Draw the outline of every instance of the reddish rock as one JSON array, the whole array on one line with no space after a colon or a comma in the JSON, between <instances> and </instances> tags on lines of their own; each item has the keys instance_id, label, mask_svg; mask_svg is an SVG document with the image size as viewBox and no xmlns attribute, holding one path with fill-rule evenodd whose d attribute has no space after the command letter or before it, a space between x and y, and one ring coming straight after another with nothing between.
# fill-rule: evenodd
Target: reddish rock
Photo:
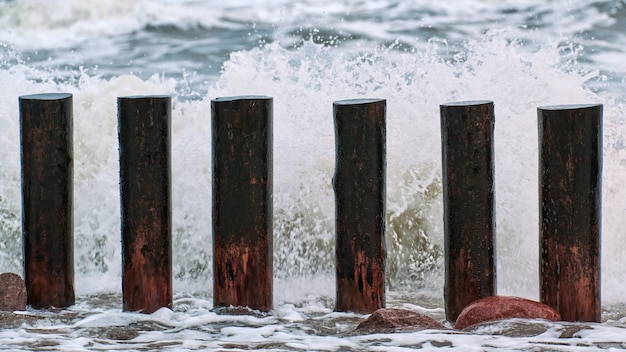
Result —
<instances>
[{"instance_id":1,"label":"reddish rock","mask_svg":"<svg viewBox=\"0 0 626 352\"><path fill-rule=\"evenodd\" d=\"M27 297L25 284L23 280L19 275L12 273L4 273L0 275L0 310L6 311L25 310L26 308L26 301Z\"/></svg>"},{"instance_id":2,"label":"reddish rock","mask_svg":"<svg viewBox=\"0 0 626 352\"><path fill-rule=\"evenodd\" d=\"M360 323L356 329L356 332L375 333L383 333L397 331L416 331L428 329L446 329L446 327L434 319L419 313L412 311L400 309L392 309L380 308L373 313L366 320Z\"/></svg>"},{"instance_id":3,"label":"reddish rock","mask_svg":"<svg viewBox=\"0 0 626 352\"><path fill-rule=\"evenodd\" d=\"M515 318L528 319L543 319L549 321L561 321L561 316L557 311L547 305L534 301L517 297L491 296L476 301L465 307L458 317L455 324L454 328L460 330L481 323Z\"/></svg>"}]
</instances>

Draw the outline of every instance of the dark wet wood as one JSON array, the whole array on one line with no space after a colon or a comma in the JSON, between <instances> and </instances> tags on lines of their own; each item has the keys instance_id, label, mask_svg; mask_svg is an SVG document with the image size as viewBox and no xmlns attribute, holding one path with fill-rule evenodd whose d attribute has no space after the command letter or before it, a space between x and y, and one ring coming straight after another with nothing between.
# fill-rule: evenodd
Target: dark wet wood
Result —
<instances>
[{"instance_id":1,"label":"dark wet wood","mask_svg":"<svg viewBox=\"0 0 626 352\"><path fill-rule=\"evenodd\" d=\"M386 252L385 244L386 142L386 100L381 99L342 100L334 102L334 116L336 147L336 167L333 182L336 206L336 311L349 311L361 313L371 313L385 306L385 274Z\"/></svg>"},{"instance_id":2,"label":"dark wet wood","mask_svg":"<svg viewBox=\"0 0 626 352\"><path fill-rule=\"evenodd\" d=\"M603 105L542 106L538 110L539 134L540 245L540 301L558 310L564 321L600 322L601 314L600 250L601 222L602 119Z\"/></svg>"},{"instance_id":3,"label":"dark wet wood","mask_svg":"<svg viewBox=\"0 0 626 352\"><path fill-rule=\"evenodd\" d=\"M72 132L73 102L71 94L60 93L21 96L19 100L20 108L22 203L22 227L24 246L24 270L27 293L27 301L33 308L66 307L75 304L74 285L73 240L73 137Z\"/></svg>"},{"instance_id":4,"label":"dark wet wood","mask_svg":"<svg viewBox=\"0 0 626 352\"><path fill-rule=\"evenodd\" d=\"M214 307L243 306L266 312L272 310L273 292L273 257L272 162L272 127L273 101L272 97L254 96L241 96L215 99L211 101L212 115L213 193L213 258L214 280Z\"/></svg>"},{"instance_id":5,"label":"dark wet wood","mask_svg":"<svg viewBox=\"0 0 626 352\"><path fill-rule=\"evenodd\" d=\"M495 119L493 101L471 101L446 104L440 106L442 137L442 168L444 223L445 271L444 294L447 320L454 322L465 307L476 300L496 294L495 225L495 216L493 139Z\"/></svg>"},{"instance_id":6,"label":"dark wet wood","mask_svg":"<svg viewBox=\"0 0 626 352\"><path fill-rule=\"evenodd\" d=\"M163 307L171 308L173 297L172 283L171 200L171 98L167 96L133 96L118 98L118 120L120 167L122 260L122 271L123 310L151 313Z\"/></svg>"}]
</instances>

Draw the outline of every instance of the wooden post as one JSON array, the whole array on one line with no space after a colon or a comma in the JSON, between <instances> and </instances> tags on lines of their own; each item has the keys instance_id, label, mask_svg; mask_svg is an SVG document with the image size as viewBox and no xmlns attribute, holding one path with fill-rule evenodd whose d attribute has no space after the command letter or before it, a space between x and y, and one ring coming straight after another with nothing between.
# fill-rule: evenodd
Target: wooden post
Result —
<instances>
[{"instance_id":1,"label":"wooden post","mask_svg":"<svg viewBox=\"0 0 626 352\"><path fill-rule=\"evenodd\" d=\"M22 225L24 248L25 283L27 290L27 302L32 308L67 307L75 304L74 285L73 241L73 137L72 132L73 102L71 93L25 95L19 98L21 131L22 193Z\"/></svg>"},{"instance_id":2,"label":"wooden post","mask_svg":"<svg viewBox=\"0 0 626 352\"><path fill-rule=\"evenodd\" d=\"M446 318L453 323L464 308L475 300L496 294L495 232L494 197L493 138L495 118L493 101L468 101L440 105L442 140L442 163L444 223L445 280L444 291Z\"/></svg>"},{"instance_id":3,"label":"wooden post","mask_svg":"<svg viewBox=\"0 0 626 352\"><path fill-rule=\"evenodd\" d=\"M539 146L540 232L540 293L541 301L557 310L565 321L601 322L600 268L601 194L602 148L602 104L585 105L546 106L538 108Z\"/></svg>"},{"instance_id":4,"label":"wooden post","mask_svg":"<svg viewBox=\"0 0 626 352\"><path fill-rule=\"evenodd\" d=\"M121 209L123 310L151 313L162 307L172 308L173 295L172 287L171 200L171 152L171 98L167 96L133 96L118 98L118 124L119 144Z\"/></svg>"},{"instance_id":5,"label":"wooden post","mask_svg":"<svg viewBox=\"0 0 626 352\"><path fill-rule=\"evenodd\" d=\"M333 102L336 146L336 167L333 181L336 205L336 311L351 311L361 313L370 313L385 306L385 267L386 259L385 236L385 223L386 127L386 99L360 99Z\"/></svg>"},{"instance_id":6,"label":"wooden post","mask_svg":"<svg viewBox=\"0 0 626 352\"><path fill-rule=\"evenodd\" d=\"M272 128L273 98L264 96L221 97L211 101L212 116L213 194L213 257L214 279L214 307L243 306L266 312L272 310L273 292L273 264L272 157Z\"/></svg>"}]
</instances>

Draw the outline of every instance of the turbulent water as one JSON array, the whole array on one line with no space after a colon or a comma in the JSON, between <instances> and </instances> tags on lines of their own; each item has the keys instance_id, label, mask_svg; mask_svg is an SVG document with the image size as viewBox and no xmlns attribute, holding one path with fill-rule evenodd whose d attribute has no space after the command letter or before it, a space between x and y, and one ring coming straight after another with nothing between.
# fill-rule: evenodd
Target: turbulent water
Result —
<instances>
[{"instance_id":1,"label":"turbulent water","mask_svg":"<svg viewBox=\"0 0 626 352\"><path fill-rule=\"evenodd\" d=\"M452 2L376 0L319 1L253 0L216 1L182 0L88 1L0 0L0 272L22 272L18 96L46 92L68 92L74 94L75 218L75 254L77 305L62 311L34 311L0 317L0 350L248 350L405 350L409 349L570 351L626 348L626 277L625 264L626 150L624 146L626 102L626 1L469 0ZM334 167L333 100L363 98L387 98L387 268L388 306L416 310L443 321L442 221L439 104L462 100L493 99L496 109L495 137L498 293L538 299L538 155L536 108L545 104L604 103L604 148L602 230L602 324L556 324L509 321L480 328L468 334L439 331L358 336L351 333L363 315L334 312L334 198L330 183ZM274 97L274 226L275 308L269 315L235 316L212 313L210 99L236 95L266 95ZM170 94L173 98L172 167L175 307L149 315L121 313L120 224L116 97L142 94Z\"/></svg>"}]
</instances>

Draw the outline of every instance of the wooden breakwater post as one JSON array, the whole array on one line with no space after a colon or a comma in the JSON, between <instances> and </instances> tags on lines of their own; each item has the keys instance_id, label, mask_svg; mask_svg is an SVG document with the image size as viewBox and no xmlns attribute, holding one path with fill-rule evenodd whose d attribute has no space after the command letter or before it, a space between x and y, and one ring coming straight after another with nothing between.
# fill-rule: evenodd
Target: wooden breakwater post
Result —
<instances>
[{"instance_id":1,"label":"wooden breakwater post","mask_svg":"<svg viewBox=\"0 0 626 352\"><path fill-rule=\"evenodd\" d=\"M73 98L71 94L61 93L28 95L19 97L20 114L22 202L22 222L25 280L27 292L27 304L34 308L67 307L75 303L74 284L73 218Z\"/></svg>"},{"instance_id":2,"label":"wooden breakwater post","mask_svg":"<svg viewBox=\"0 0 626 352\"><path fill-rule=\"evenodd\" d=\"M335 193L336 217L336 311L350 311L360 313L371 313L380 308L385 307L385 271L386 257L385 238L386 154L386 99L358 99L338 101L333 103L336 146L336 161L333 185Z\"/></svg>"},{"instance_id":3,"label":"wooden breakwater post","mask_svg":"<svg viewBox=\"0 0 626 352\"><path fill-rule=\"evenodd\" d=\"M444 288L446 319L453 322L465 307L476 300L496 294L495 229L495 215L493 138L495 121L493 101L467 101L440 105L442 140L442 164L444 223L445 279Z\"/></svg>"},{"instance_id":4,"label":"wooden breakwater post","mask_svg":"<svg viewBox=\"0 0 626 352\"><path fill-rule=\"evenodd\" d=\"M211 101L212 119L212 137L213 249L214 289L214 307L243 306L262 311L271 311L273 302L273 212L272 201L273 183L272 136L273 98L264 96L220 97Z\"/></svg>"},{"instance_id":5,"label":"wooden breakwater post","mask_svg":"<svg viewBox=\"0 0 626 352\"><path fill-rule=\"evenodd\" d=\"M600 322L601 316L600 244L601 222L602 121L603 106L599 104L581 105L547 106L538 108L539 147L540 231L540 301L557 310L565 321Z\"/></svg>"},{"instance_id":6,"label":"wooden breakwater post","mask_svg":"<svg viewBox=\"0 0 626 352\"><path fill-rule=\"evenodd\" d=\"M171 197L171 98L167 96L132 96L118 98L118 121L121 209L123 310L151 313L162 307L172 308L173 294L172 286Z\"/></svg>"}]
</instances>

